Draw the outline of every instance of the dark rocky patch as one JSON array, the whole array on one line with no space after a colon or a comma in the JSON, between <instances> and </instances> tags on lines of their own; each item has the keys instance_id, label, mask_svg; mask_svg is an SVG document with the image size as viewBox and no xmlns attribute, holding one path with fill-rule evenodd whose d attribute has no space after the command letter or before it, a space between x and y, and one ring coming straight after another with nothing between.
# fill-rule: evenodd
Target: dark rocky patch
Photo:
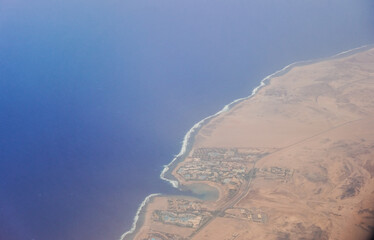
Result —
<instances>
[{"instance_id":1,"label":"dark rocky patch","mask_svg":"<svg viewBox=\"0 0 374 240\"><path fill-rule=\"evenodd\" d=\"M358 177L350 178L348 184L347 184L343 186L342 187L343 192L340 198L343 199L355 196L358 194L359 194L360 190L364 183L364 181L363 177L359 176Z\"/></svg>"}]
</instances>

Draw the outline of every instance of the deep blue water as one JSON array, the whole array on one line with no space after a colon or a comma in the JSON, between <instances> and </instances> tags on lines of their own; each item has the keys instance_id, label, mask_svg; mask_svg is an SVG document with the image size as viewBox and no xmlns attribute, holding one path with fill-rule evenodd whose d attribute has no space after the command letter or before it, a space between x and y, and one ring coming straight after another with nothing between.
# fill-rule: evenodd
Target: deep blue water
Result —
<instances>
[{"instance_id":1,"label":"deep blue water","mask_svg":"<svg viewBox=\"0 0 374 240\"><path fill-rule=\"evenodd\" d=\"M247 96L263 77L295 61L324 57L349 49L374 42L374 5L372 0L330 0L326 1L274 0L249 1L203 0L175 1L63 0L0 0L0 240L11 240L79 240L83 239L104 240L115 240L129 228L139 203L151 192L173 193L173 189L158 178L163 166L168 163L179 150L183 136L194 123L215 112L236 98Z\"/></svg>"}]
</instances>

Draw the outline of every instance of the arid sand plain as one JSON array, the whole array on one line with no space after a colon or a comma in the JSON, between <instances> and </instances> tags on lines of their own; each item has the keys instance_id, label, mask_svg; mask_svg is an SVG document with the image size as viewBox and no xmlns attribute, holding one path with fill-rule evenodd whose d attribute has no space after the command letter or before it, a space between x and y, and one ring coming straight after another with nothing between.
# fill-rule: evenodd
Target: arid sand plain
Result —
<instances>
[{"instance_id":1,"label":"arid sand plain","mask_svg":"<svg viewBox=\"0 0 374 240\"><path fill-rule=\"evenodd\" d=\"M237 104L229 111L221 114L202 127L196 136L193 147L187 158L178 164L172 173L181 184L204 183L219 188L220 198L215 201L204 201L188 197L174 196L155 196L146 207L144 221L134 238L156 240L165 239L219 239L226 240L265 239L318 239L355 240L366 239L374 228L374 48L345 57L336 58L293 68L284 75L272 78L270 84L262 88L252 97Z\"/></svg>"}]
</instances>

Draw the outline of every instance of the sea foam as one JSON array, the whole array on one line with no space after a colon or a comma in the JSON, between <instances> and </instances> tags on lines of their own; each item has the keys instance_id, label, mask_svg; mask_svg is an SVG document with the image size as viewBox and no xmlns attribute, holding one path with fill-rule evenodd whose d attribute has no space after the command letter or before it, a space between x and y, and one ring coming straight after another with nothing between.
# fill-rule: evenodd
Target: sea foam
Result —
<instances>
[{"instance_id":1,"label":"sea foam","mask_svg":"<svg viewBox=\"0 0 374 240\"><path fill-rule=\"evenodd\" d=\"M157 196L161 194L157 193L155 194L151 194L147 196L139 206L133 221L131 229L123 234L120 239L120 240L124 240L126 236L135 232L137 223L139 219L139 216L142 210L151 198Z\"/></svg>"},{"instance_id":2,"label":"sea foam","mask_svg":"<svg viewBox=\"0 0 374 240\"><path fill-rule=\"evenodd\" d=\"M366 48L373 47L373 45L364 45L353 49L341 52L330 57L321 59L300 61L292 63L277 71L267 76L261 80L259 85L253 89L249 96L237 99L226 105L222 109L216 113L205 118L193 125L193 126L186 134L183 139L181 148L180 152L176 155L169 164L165 165L160 175L160 178L168 182L175 188L179 188L179 182L176 180L170 179L166 177L166 173L170 170L170 166L180 158L187 154L188 149L190 144L192 144L191 137L209 120L229 110L236 104L240 102L248 99L252 97L263 87L270 83L271 78L279 76L285 73L290 70L295 66L302 65L319 61L333 59L339 57L343 57L360 50ZM152 194L147 196L141 204L138 209L132 225L131 229L125 233L121 236L120 240L124 240L126 236L135 232L140 213L143 208L151 198L161 194Z\"/></svg>"},{"instance_id":3,"label":"sea foam","mask_svg":"<svg viewBox=\"0 0 374 240\"><path fill-rule=\"evenodd\" d=\"M191 142L191 136L203 126L205 122L229 110L236 104L252 97L263 87L267 85L273 77L279 76L285 73L290 70L295 66L300 65L311 63L318 61L331 59L343 56L368 47L372 45L365 45L363 46L344 51L334 55L331 57L321 59L300 61L292 63L277 71L267 76L261 80L259 85L253 89L249 96L237 99L226 105L222 109L216 113L205 118L193 125L193 126L186 134L182 142L182 146L180 151L173 159L168 165L164 165L164 167L160 175L160 178L170 183L174 188L178 188L179 184L177 180L170 179L166 177L166 173L170 170L170 166L180 158L187 154L187 150Z\"/></svg>"},{"instance_id":4,"label":"sea foam","mask_svg":"<svg viewBox=\"0 0 374 240\"><path fill-rule=\"evenodd\" d=\"M267 82L273 77L285 71L287 71L296 64L300 64L304 62L297 62L289 65L280 70L279 70L272 74L267 76L261 80L260 85L254 88L249 96L237 99L226 105L222 109L216 113L205 118L193 125L193 126L186 134L183 139L182 146L180 151L173 159L168 165L165 165L160 175L160 178L170 183L174 188L178 188L179 184L177 180L170 179L166 177L166 173L170 170L170 166L181 157L187 154L187 150L191 142L191 136L203 126L205 122L223 113L228 111L236 104L240 102L250 98L256 94L258 90L267 85Z\"/></svg>"}]
</instances>

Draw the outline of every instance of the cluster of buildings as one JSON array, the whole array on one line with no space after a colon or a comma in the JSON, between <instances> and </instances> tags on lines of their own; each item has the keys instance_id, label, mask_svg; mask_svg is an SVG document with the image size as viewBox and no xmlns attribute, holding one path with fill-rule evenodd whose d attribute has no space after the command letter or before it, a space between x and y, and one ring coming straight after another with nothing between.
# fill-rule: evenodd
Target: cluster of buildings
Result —
<instances>
[{"instance_id":1,"label":"cluster of buildings","mask_svg":"<svg viewBox=\"0 0 374 240\"><path fill-rule=\"evenodd\" d=\"M200 224L202 220L202 216L200 215L186 212L184 213L176 213L178 212L160 210L156 210L154 213L155 220L161 222L165 224L169 224L176 225L182 227L197 228Z\"/></svg>"},{"instance_id":2,"label":"cluster of buildings","mask_svg":"<svg viewBox=\"0 0 374 240\"><path fill-rule=\"evenodd\" d=\"M148 237L141 240L171 240L169 239L176 240L188 240L188 239L175 234L172 234L164 232L155 232L151 231L148 235Z\"/></svg>"},{"instance_id":3,"label":"cluster of buildings","mask_svg":"<svg viewBox=\"0 0 374 240\"><path fill-rule=\"evenodd\" d=\"M234 148L230 149L224 148L198 148L193 152L192 157L193 158L198 158L204 160L219 160L236 161L240 161L249 160L247 159L251 157L255 154L245 153L239 152L238 149Z\"/></svg>"},{"instance_id":4,"label":"cluster of buildings","mask_svg":"<svg viewBox=\"0 0 374 240\"><path fill-rule=\"evenodd\" d=\"M278 167L272 166L274 167L265 168L255 169L255 176L257 177L261 177L265 179L274 180L278 180L282 181L287 182L290 180L294 173L294 170L292 169Z\"/></svg>"},{"instance_id":5,"label":"cluster of buildings","mask_svg":"<svg viewBox=\"0 0 374 240\"><path fill-rule=\"evenodd\" d=\"M247 154L241 153L236 149L212 148L201 148L195 150L190 159L186 161L186 163L177 170L178 174L187 181L209 181L224 184L229 184L240 185L247 173L248 158L253 156Z\"/></svg>"},{"instance_id":6,"label":"cluster of buildings","mask_svg":"<svg viewBox=\"0 0 374 240\"><path fill-rule=\"evenodd\" d=\"M208 209L202 207L200 201L191 201L183 199L177 199L173 200L168 200L168 205L167 210L157 210L153 212L153 220L161 222L165 224L169 224L179 226L181 227L196 228L207 218L211 216L210 212L206 210Z\"/></svg>"},{"instance_id":7,"label":"cluster of buildings","mask_svg":"<svg viewBox=\"0 0 374 240\"><path fill-rule=\"evenodd\" d=\"M255 209L237 208L232 208L225 211L225 217L234 218L238 218L244 220L246 220L259 223L266 223L268 219L268 215L264 212L259 209Z\"/></svg>"},{"instance_id":8,"label":"cluster of buildings","mask_svg":"<svg viewBox=\"0 0 374 240\"><path fill-rule=\"evenodd\" d=\"M196 200L192 201L184 199L169 199L168 202L168 207L167 209L171 211L182 212L201 213L199 212L206 211L208 210L206 208L202 206L203 201Z\"/></svg>"}]
</instances>

